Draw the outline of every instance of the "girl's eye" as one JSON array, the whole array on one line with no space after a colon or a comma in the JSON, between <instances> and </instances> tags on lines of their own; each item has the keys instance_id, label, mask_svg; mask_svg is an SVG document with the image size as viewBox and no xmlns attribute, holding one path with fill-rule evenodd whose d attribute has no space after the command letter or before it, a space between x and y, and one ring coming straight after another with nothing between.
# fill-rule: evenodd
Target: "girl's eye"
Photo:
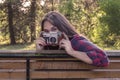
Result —
<instances>
[{"instance_id":1,"label":"girl's eye","mask_svg":"<svg viewBox=\"0 0 120 80\"><path fill-rule=\"evenodd\" d=\"M51 30L52 31L56 31L58 29L56 27L52 27Z\"/></svg>"}]
</instances>

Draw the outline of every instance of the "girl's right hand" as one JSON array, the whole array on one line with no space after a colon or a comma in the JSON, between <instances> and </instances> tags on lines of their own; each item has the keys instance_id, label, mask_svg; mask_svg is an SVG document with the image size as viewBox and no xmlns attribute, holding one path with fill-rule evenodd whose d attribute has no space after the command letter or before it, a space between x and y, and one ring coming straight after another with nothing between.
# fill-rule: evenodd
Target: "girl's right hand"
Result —
<instances>
[{"instance_id":1,"label":"girl's right hand","mask_svg":"<svg viewBox=\"0 0 120 80\"><path fill-rule=\"evenodd\" d=\"M41 46L45 46L46 45L45 40L45 39L41 37L37 39L36 40L36 44L40 45Z\"/></svg>"},{"instance_id":2,"label":"girl's right hand","mask_svg":"<svg viewBox=\"0 0 120 80\"><path fill-rule=\"evenodd\" d=\"M41 38L37 38L35 41L36 46L36 50L39 51L43 49L46 44L44 38L40 37Z\"/></svg>"}]
</instances>

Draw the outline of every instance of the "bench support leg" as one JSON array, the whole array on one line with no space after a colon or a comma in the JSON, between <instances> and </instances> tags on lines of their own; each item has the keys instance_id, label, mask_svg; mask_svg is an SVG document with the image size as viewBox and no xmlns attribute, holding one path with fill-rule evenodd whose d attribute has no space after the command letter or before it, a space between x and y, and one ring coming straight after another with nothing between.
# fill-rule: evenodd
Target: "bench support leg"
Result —
<instances>
[{"instance_id":1,"label":"bench support leg","mask_svg":"<svg viewBox=\"0 0 120 80\"><path fill-rule=\"evenodd\" d=\"M26 80L30 80L30 59L28 57L26 60Z\"/></svg>"}]
</instances>

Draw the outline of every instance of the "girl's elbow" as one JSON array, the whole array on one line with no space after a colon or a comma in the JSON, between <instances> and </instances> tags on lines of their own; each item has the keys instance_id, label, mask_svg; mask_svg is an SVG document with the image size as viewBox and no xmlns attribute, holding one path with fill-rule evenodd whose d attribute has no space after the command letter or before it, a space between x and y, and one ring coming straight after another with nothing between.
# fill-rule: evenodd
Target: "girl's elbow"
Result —
<instances>
[{"instance_id":1,"label":"girl's elbow","mask_svg":"<svg viewBox=\"0 0 120 80\"><path fill-rule=\"evenodd\" d=\"M109 60L105 59L107 60L101 60L97 62L93 61L92 65L99 67L105 67L109 66Z\"/></svg>"}]
</instances>

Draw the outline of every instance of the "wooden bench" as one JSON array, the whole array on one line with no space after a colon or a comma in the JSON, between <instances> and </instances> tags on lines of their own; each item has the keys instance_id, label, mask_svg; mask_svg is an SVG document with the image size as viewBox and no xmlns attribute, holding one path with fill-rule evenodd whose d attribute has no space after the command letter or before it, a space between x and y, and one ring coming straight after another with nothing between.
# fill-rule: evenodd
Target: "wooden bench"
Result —
<instances>
[{"instance_id":1,"label":"wooden bench","mask_svg":"<svg viewBox=\"0 0 120 80\"><path fill-rule=\"evenodd\" d=\"M104 68L105 67L97 67L89 65L68 55L63 51L41 51L41 54L36 54L36 52L34 51L24 51L18 50L20 51L12 50L10 51L0 51L0 80L77 80L91 78L120 78L120 51L106 51L110 59L110 64L109 66Z\"/></svg>"}]
</instances>

